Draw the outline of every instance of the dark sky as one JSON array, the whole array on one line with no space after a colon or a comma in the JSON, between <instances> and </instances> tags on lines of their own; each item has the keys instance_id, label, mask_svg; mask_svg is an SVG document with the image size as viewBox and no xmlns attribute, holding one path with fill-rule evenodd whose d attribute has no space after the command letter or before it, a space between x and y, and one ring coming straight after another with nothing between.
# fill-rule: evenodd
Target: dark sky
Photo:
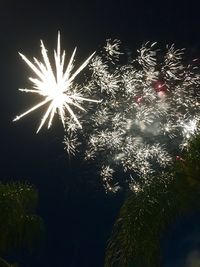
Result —
<instances>
[{"instance_id":1,"label":"dark sky","mask_svg":"<svg viewBox=\"0 0 200 267\"><path fill-rule=\"evenodd\" d=\"M35 134L41 115L40 110L14 124L12 120L15 116L30 106L34 104L34 98L21 94L16 89L27 86L29 71L18 55L18 50L29 56L40 57L40 44L38 40L42 39L50 50L55 47L58 29L61 31L62 44L66 51L71 52L76 45L78 49L77 57L84 58L103 45L107 38L119 38L124 46L134 51L143 43L147 41L157 41L161 46L170 43L175 43L179 48L186 47L192 55L200 56L200 17L198 1L186 1L178 4L179 1L116 1L94 1L76 1L58 0L51 3L47 1L20 1L2 0L0 4L0 16L1 56L0 60L1 86L0 110L1 118L1 179L5 181L14 180L28 180L38 188L39 194L39 204L38 211L45 221L47 236L44 248L36 255L16 255L21 267L102 267L103 263L106 241L109 236L113 223L123 199L123 195L109 196L105 194L94 171L88 170L79 159L69 160L64 152L62 142L63 132L58 120L50 130L43 129L38 135ZM193 243L199 244L200 240L199 229L193 227L200 221L198 216L193 216L186 220L181 227L177 226L171 231L179 236L173 234L165 242L166 267L191 267L189 262L192 257L197 261L200 257L197 244L193 249ZM186 243L191 250L179 251ZM184 257L189 257L186 266L182 263ZM174 252L170 254L169 248L173 248Z\"/></svg>"}]
</instances>

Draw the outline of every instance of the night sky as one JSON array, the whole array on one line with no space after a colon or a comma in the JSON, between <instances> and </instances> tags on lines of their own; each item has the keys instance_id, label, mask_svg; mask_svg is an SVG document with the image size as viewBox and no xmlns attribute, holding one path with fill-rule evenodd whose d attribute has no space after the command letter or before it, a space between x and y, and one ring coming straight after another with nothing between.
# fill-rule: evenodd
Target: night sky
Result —
<instances>
[{"instance_id":1,"label":"night sky","mask_svg":"<svg viewBox=\"0 0 200 267\"><path fill-rule=\"evenodd\" d=\"M172 1L130 1L124 0L108 1L80 1L58 0L51 3L47 1L20 1L2 0L0 4L0 15L1 51L0 64L1 86L0 110L1 118L1 180L6 181L15 180L28 181L36 187L39 193L38 214L43 218L46 229L46 236L43 246L31 254L26 251L18 252L11 257L18 262L20 267L103 267L106 243L109 237L114 222L124 198L124 192L114 195L106 195L98 177L95 173L95 166L88 166L78 158L69 159L63 148L63 132L62 125L57 117L54 121L53 126L50 130L42 129L40 133L35 135L41 116L41 109L13 124L14 117L36 103L38 99L29 94L19 93L17 89L29 85L28 77L32 74L17 53L21 52L30 58L34 56L40 59L40 39L42 39L50 53L56 44L57 32L61 31L61 45L70 56L75 46L79 47L76 56L78 62L87 58L91 53L104 45L107 38L116 38L120 39L125 50L134 52L146 41L156 41L162 46L173 43L179 48L186 47L190 54L195 57L200 57L200 8L197 1L187 1L177 4ZM162 243L164 259L163 267L196 267L200 265L200 217L197 213L172 226Z\"/></svg>"}]
</instances>

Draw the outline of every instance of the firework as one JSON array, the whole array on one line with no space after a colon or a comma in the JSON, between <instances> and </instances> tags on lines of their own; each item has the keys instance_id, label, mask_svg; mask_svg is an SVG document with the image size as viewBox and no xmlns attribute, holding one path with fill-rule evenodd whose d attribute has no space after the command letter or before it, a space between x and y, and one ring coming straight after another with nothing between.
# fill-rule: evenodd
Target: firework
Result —
<instances>
[{"instance_id":1,"label":"firework","mask_svg":"<svg viewBox=\"0 0 200 267\"><path fill-rule=\"evenodd\" d=\"M198 69L195 65L195 61L190 64L184 64L184 49L175 49L175 45L167 46L164 52L156 48L156 43L151 44L147 43L139 49L137 58L120 66L120 56L123 56L119 49L120 42L112 42L109 40L105 47L105 54L101 55L97 55L90 61L90 68L92 71L92 78L91 83L96 90L100 92L103 100L96 110L90 114L90 119L93 123L86 124L90 120L85 119L84 132L84 137L87 147L85 154L85 159L96 160L98 162L100 171L106 190L116 192L120 187L122 181L118 181L120 174L125 182L134 191L142 190L143 185L151 182L151 176L157 172L161 172L167 168L177 157L181 153L181 149L187 146L188 139L195 130L197 124L200 119L200 112L199 108L200 98L200 77Z\"/></svg>"},{"instance_id":2,"label":"firework","mask_svg":"<svg viewBox=\"0 0 200 267\"><path fill-rule=\"evenodd\" d=\"M60 42L60 34L58 33L57 47L57 51L54 51L55 66L56 68L55 73L53 70L48 57L46 48L41 40L41 52L43 59L43 63L38 60L34 57L34 64L29 60L22 54L20 52L20 55L22 58L32 70L36 76L36 78L28 78L33 84L33 89L18 89L23 92L38 94L43 98L43 100L22 114L16 117L14 121L18 120L26 115L39 108L47 104L49 105L42 119L37 132L40 130L48 119L48 128L50 128L52 124L53 119L56 112L58 112L62 122L62 123L65 128L65 119L67 115L71 116L80 129L82 127L76 115L72 109L73 106L79 110L86 111L81 105L82 102L99 102L99 101L84 97L83 90L77 87L74 83L76 77L88 64L94 53L75 71L72 73L75 64L73 64L76 51L76 47L73 53L65 70L64 68L65 62L65 50L61 55Z\"/></svg>"},{"instance_id":3,"label":"firework","mask_svg":"<svg viewBox=\"0 0 200 267\"><path fill-rule=\"evenodd\" d=\"M51 125L56 112L58 112L65 130L64 145L68 154L75 155L77 151L81 151L80 146L87 147L83 157L87 160L96 160L106 190L116 192L123 185L128 185L131 190L137 192L150 183L156 172L160 173L170 166L174 160L181 159L181 150L186 148L189 138L196 130L200 117L199 105L200 101L200 75L195 60L189 64L185 63L185 49L176 49L174 45L168 45L164 51L156 48L157 44L146 43L138 51L138 56L125 64L121 64L120 58L125 59L126 55L120 51L120 41L108 39L103 51L97 55L92 54L77 70L73 72L74 66L75 49L65 69L65 50L61 55L60 42L60 37L58 33L57 49L54 53L55 65L55 73L52 68L44 45L41 40L41 51L43 59L43 63L34 58L34 64L23 55L19 54L35 74L37 78L29 78L33 85L33 89L18 89L21 91L40 95L44 99L33 107L15 118L17 120L37 109L48 104L47 109L38 128L38 132L48 119L48 129ZM75 84L75 77L88 65L90 74L83 85ZM87 112L80 112L84 111L83 102L87 102ZM99 102L98 105L92 106L92 102ZM76 114L71 108L76 108ZM84 131L80 131L83 125ZM121 174L122 179L118 180Z\"/></svg>"}]
</instances>

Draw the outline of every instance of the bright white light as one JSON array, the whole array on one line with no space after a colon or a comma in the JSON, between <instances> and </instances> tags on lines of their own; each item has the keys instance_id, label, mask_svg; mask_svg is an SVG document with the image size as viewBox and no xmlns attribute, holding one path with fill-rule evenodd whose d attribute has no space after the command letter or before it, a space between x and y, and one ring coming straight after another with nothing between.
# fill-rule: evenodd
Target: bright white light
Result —
<instances>
[{"instance_id":1,"label":"bright white light","mask_svg":"<svg viewBox=\"0 0 200 267\"><path fill-rule=\"evenodd\" d=\"M41 42L41 51L43 59L43 63L38 60L34 57L34 64L23 55L24 54L19 53L22 58L33 71L36 75L37 78L29 78L33 85L33 89L19 89L20 91L38 94L45 98L43 100L25 112L15 118L13 121L19 120L21 118L33 111L48 103L49 105L42 119L37 132L39 131L47 120L48 118L48 128L50 128L55 114L57 110L62 121L63 127L65 127L66 110L81 129L82 127L77 117L70 106L74 106L81 110L85 111L85 109L79 104L84 101L95 102L99 102L98 100L94 100L87 98L82 97L81 93L75 93L73 86L73 82L76 77L87 65L94 54L90 55L88 59L73 73L72 72L74 66L73 64L74 58L76 51L76 47L73 53L65 70L64 71L65 56L65 52L64 50L61 56L60 43L60 34L58 33L57 47L57 51L54 51L54 55L56 71L53 71L47 54L47 51L42 41Z\"/></svg>"},{"instance_id":2,"label":"bright white light","mask_svg":"<svg viewBox=\"0 0 200 267\"><path fill-rule=\"evenodd\" d=\"M190 138L191 135L194 134L194 133L197 128L197 121L198 120L194 119L192 120L191 120L187 123L183 124L183 132L186 138Z\"/></svg>"}]
</instances>

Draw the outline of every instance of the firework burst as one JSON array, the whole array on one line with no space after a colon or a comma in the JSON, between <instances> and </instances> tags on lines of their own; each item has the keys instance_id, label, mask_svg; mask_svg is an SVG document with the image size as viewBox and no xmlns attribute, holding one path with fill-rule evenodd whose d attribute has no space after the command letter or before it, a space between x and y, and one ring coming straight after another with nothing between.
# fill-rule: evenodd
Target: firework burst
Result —
<instances>
[{"instance_id":1,"label":"firework burst","mask_svg":"<svg viewBox=\"0 0 200 267\"><path fill-rule=\"evenodd\" d=\"M101 56L97 55L91 60L90 67L92 71L92 86L101 93L102 102L89 118L94 122L84 126L84 138L88 148L85 154L85 158L92 160L96 159L100 167L99 171L104 183L106 190L115 192L120 188L119 173L126 178L124 179L132 190L135 188L142 190L143 185L151 182L151 177L154 172L161 172L168 167L187 145L188 139L195 130L197 124L200 119L200 112L199 108L200 98L200 77L198 69L195 65L195 61L190 64L184 64L184 49L175 49L174 45L166 47L164 52L156 48L156 43L151 44L147 43L138 50L138 57L124 65L119 65L122 54L119 50L119 42L109 40L105 47L105 53Z\"/></svg>"},{"instance_id":2,"label":"firework burst","mask_svg":"<svg viewBox=\"0 0 200 267\"><path fill-rule=\"evenodd\" d=\"M28 78L33 84L33 89L18 89L23 92L38 94L44 98L41 102L40 102L22 114L16 117L14 121L18 120L26 115L39 108L47 104L49 104L47 109L42 119L37 132L40 130L48 119L48 128L50 128L52 124L53 119L56 112L58 112L62 122L62 123L65 128L65 119L68 113L71 116L78 126L79 128L83 128L77 117L72 109L74 107L80 110L85 111L85 110L81 105L82 102L99 102L99 101L83 97L83 90L77 91L74 84L74 80L79 73L87 66L94 53L75 71L72 73L75 64L73 64L76 51L76 47L73 53L65 70L64 71L65 59L65 52L64 50L61 56L60 41L60 34L58 33L57 47L57 51L54 51L54 55L56 71L54 72L50 63L47 53L47 51L42 41L41 42L41 53L43 58L44 64L35 58L34 59L34 64L24 56L21 52L20 55L22 58L32 70L37 77L38 78Z\"/></svg>"}]
</instances>

